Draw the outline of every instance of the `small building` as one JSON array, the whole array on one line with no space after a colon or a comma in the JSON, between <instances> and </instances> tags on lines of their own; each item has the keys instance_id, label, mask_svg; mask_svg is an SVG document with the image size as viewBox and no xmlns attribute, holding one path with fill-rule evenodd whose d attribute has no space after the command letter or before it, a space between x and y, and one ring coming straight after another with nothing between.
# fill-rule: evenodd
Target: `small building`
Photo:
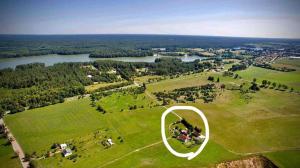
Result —
<instances>
[{"instance_id":1,"label":"small building","mask_svg":"<svg viewBox=\"0 0 300 168\"><path fill-rule=\"evenodd\" d=\"M63 154L65 158L66 157L72 155L72 152L70 148L67 148L63 150Z\"/></svg>"},{"instance_id":2,"label":"small building","mask_svg":"<svg viewBox=\"0 0 300 168\"><path fill-rule=\"evenodd\" d=\"M188 130L181 130L181 133L185 135L189 134L188 133Z\"/></svg>"},{"instance_id":3,"label":"small building","mask_svg":"<svg viewBox=\"0 0 300 168\"><path fill-rule=\"evenodd\" d=\"M63 150L67 148L67 144L60 144L60 148Z\"/></svg>"},{"instance_id":4,"label":"small building","mask_svg":"<svg viewBox=\"0 0 300 168\"><path fill-rule=\"evenodd\" d=\"M186 143L187 142L192 139L187 135L184 135L182 134L178 136L177 139L181 141Z\"/></svg>"},{"instance_id":5,"label":"small building","mask_svg":"<svg viewBox=\"0 0 300 168\"><path fill-rule=\"evenodd\" d=\"M166 51L166 48L152 48L152 51Z\"/></svg>"},{"instance_id":6,"label":"small building","mask_svg":"<svg viewBox=\"0 0 300 168\"><path fill-rule=\"evenodd\" d=\"M110 145L110 146L114 144L112 141L113 140L109 138L107 141Z\"/></svg>"},{"instance_id":7,"label":"small building","mask_svg":"<svg viewBox=\"0 0 300 168\"><path fill-rule=\"evenodd\" d=\"M88 78L92 78L92 75L87 75Z\"/></svg>"},{"instance_id":8,"label":"small building","mask_svg":"<svg viewBox=\"0 0 300 168\"><path fill-rule=\"evenodd\" d=\"M198 141L206 139L205 138L205 136L203 135L198 135L200 136L196 136L194 139Z\"/></svg>"}]
</instances>

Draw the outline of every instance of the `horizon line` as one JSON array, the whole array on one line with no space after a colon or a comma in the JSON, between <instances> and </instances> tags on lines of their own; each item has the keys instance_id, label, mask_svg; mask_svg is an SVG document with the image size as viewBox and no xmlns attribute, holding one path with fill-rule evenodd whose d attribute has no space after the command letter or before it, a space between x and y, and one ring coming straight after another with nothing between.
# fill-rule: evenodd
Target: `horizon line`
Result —
<instances>
[{"instance_id":1,"label":"horizon line","mask_svg":"<svg viewBox=\"0 0 300 168\"><path fill-rule=\"evenodd\" d=\"M65 34L61 33L54 34L50 33L33 34L27 33L29 34L23 33L3 33L5 34L0 33L0 36L6 36L4 35L10 36L8 35L23 36L65 36L88 35L147 35L166 36L190 36L215 37L235 38L243 38L262 39L276 39L295 40L300 40L300 37L295 38L281 37L266 37L242 36L231 36L213 35L201 35L183 34L163 34L157 33L159 34L145 33L79 33L77 34L73 33L69 33Z\"/></svg>"}]
</instances>

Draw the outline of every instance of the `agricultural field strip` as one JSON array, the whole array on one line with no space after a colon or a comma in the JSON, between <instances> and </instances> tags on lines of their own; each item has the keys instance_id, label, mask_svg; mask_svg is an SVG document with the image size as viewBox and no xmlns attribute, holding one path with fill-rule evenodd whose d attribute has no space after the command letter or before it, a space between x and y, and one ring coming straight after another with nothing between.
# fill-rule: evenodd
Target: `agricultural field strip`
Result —
<instances>
[{"instance_id":1,"label":"agricultural field strip","mask_svg":"<svg viewBox=\"0 0 300 168\"><path fill-rule=\"evenodd\" d=\"M25 157L25 154L23 150L20 145L16 139L13 135L11 131L10 131L7 126L6 128L8 132L8 137L12 138L11 145L13 149L17 154L19 158L23 168L25 168L29 167L29 162L24 160L23 158ZM4 119L0 119L0 124L6 126L3 120Z\"/></svg>"},{"instance_id":2,"label":"agricultural field strip","mask_svg":"<svg viewBox=\"0 0 300 168\"><path fill-rule=\"evenodd\" d=\"M146 95L155 101L159 103L159 102L156 98L152 97L154 96L152 95L146 91L145 90ZM182 119L182 117L178 115L178 114L173 111L171 113L178 117L180 119ZM168 109L166 106L162 106L163 108Z\"/></svg>"},{"instance_id":3,"label":"agricultural field strip","mask_svg":"<svg viewBox=\"0 0 300 168\"><path fill-rule=\"evenodd\" d=\"M269 150L265 150L257 152L246 152L240 153L242 152L236 152L227 148L224 146L220 144L218 145L220 145L225 149L230 152L236 155L244 156L253 155L262 154L275 152L288 151L300 151L300 147L285 147L285 149L281 149ZM215 143L217 143L216 141Z\"/></svg>"},{"instance_id":4,"label":"agricultural field strip","mask_svg":"<svg viewBox=\"0 0 300 168\"><path fill-rule=\"evenodd\" d=\"M125 155L115 159L105 164L104 166L108 165L122 159L123 158L124 158L134 153L144 149L148 148L157 144L161 143L161 141L157 142L156 142L145 146L134 150L135 151L130 152ZM270 151L266 151L251 153L242 153L236 152L226 149L227 150L232 153L239 155L247 155L263 153L274 152L278 151L293 150L299 150L299 148L291 148L287 149L279 150ZM158 102L157 99L150 94L146 91L145 93L152 99ZM179 115L174 112L172 113L177 116L178 118L182 118ZM251 81L244 79L242 80L246 81L251 82ZM132 85L134 85L138 86L136 82ZM168 108L164 106L163 106L166 110ZM176 81L178 80L180 79L176 79Z\"/></svg>"},{"instance_id":5,"label":"agricultural field strip","mask_svg":"<svg viewBox=\"0 0 300 168\"><path fill-rule=\"evenodd\" d=\"M270 150L266 150L258 152L249 152L245 153L244 151L244 153L236 152L227 148L222 145L226 150L234 154L239 155L245 156L248 155L252 155L265 153L276 152L283 151L298 150L296 151L300 150L300 147L289 147L285 149ZM158 102L156 98L152 95L146 91L144 92L152 99ZM251 80L243 79L241 80L244 81L251 83L252 82ZM180 118L180 119L183 118L174 112L171 113L173 114ZM167 109L167 107L163 106L163 107ZM179 79L175 79L174 81L178 80ZM186 78L181 78L184 79ZM294 115L297 116L299 115Z\"/></svg>"},{"instance_id":6,"label":"agricultural field strip","mask_svg":"<svg viewBox=\"0 0 300 168\"><path fill-rule=\"evenodd\" d=\"M140 87L140 86L135 80L134 83L130 85L117 88L111 89L104 91L105 92L114 91L118 90L125 89L132 87ZM65 101L70 101L77 100L79 96L78 95L76 96L65 98ZM85 94L83 95L84 97L85 98L91 97L90 96L91 94L87 93L89 94Z\"/></svg>"},{"instance_id":7,"label":"agricultural field strip","mask_svg":"<svg viewBox=\"0 0 300 168\"><path fill-rule=\"evenodd\" d=\"M106 163L99 167L100 168L105 167L124 158L135 153L145 149L159 144L163 142L164 141L160 141L153 143L140 148L134 150L130 152L129 152L126 154L120 157ZM166 138L169 139L170 139L170 137Z\"/></svg>"},{"instance_id":8,"label":"agricultural field strip","mask_svg":"<svg viewBox=\"0 0 300 168\"><path fill-rule=\"evenodd\" d=\"M104 167L120 160L132 154L140 151L153 146L158 144L162 143L162 141L158 141L158 142L153 143L140 148L134 150L120 157L113 160L102 165L100 168ZM157 100L158 99L156 99L146 91L145 90L146 95L152 99L159 103ZM173 114L180 119L181 119L183 118L176 113L172 111L172 115ZM166 109L168 108L166 106L162 106ZM169 139L170 139L170 137L166 138Z\"/></svg>"}]
</instances>

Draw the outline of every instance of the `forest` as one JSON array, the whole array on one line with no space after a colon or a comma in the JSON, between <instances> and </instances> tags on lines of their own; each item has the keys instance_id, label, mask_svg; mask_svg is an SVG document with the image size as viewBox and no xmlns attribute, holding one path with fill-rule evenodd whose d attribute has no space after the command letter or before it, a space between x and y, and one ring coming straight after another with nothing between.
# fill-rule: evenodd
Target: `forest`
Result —
<instances>
[{"instance_id":1,"label":"forest","mask_svg":"<svg viewBox=\"0 0 300 168\"><path fill-rule=\"evenodd\" d=\"M133 50L115 49L104 49L102 50L96 51L90 54L90 57L97 58L104 58L121 57L140 57L149 56L153 56L153 52L146 50Z\"/></svg>"},{"instance_id":2,"label":"forest","mask_svg":"<svg viewBox=\"0 0 300 168\"><path fill-rule=\"evenodd\" d=\"M195 48L199 47L204 48L230 48L251 43L259 43L270 42L270 39L258 38L248 38L226 37L198 36L170 35L0 35L0 58L17 57L38 55L55 54L69 55L70 54L92 54L92 56L107 56L107 57L128 55L133 50L133 54L138 55L148 54L152 48L158 48L162 47L167 49L167 51L176 51L176 48ZM272 42L277 42L295 44L299 44L300 42L296 40L284 39L272 39ZM120 50L126 52L119 55L117 54ZM107 50L111 50L113 52L108 52ZM140 50L145 50L146 52L142 51Z\"/></svg>"},{"instance_id":3,"label":"forest","mask_svg":"<svg viewBox=\"0 0 300 168\"><path fill-rule=\"evenodd\" d=\"M117 87L121 87L132 84L133 77L147 75L174 75L193 71L198 72L212 66L209 62L199 63L199 59L192 62L183 62L179 59L161 58L160 59L156 59L154 63L134 63L105 60L86 63L63 63L55 64L52 66L46 66L41 63L35 63L18 66L14 69L9 68L0 70L0 92L2 96L0 98L0 110L2 114L7 111L14 113L23 111L27 108L35 108L63 102L65 98L78 95L82 95L86 93L84 86L90 85L96 82L108 82L125 81L122 83L110 88L104 88L106 89L113 89ZM141 72L136 71L141 68L147 69L147 71ZM109 73L112 69L116 69L115 73ZM101 89L96 91L102 91Z\"/></svg>"}]
</instances>

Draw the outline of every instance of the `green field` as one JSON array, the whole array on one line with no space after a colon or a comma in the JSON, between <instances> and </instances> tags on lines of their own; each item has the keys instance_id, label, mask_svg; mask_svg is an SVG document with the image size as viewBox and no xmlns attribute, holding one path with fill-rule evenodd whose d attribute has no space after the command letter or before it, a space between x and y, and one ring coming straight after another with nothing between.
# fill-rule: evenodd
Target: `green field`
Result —
<instances>
[{"instance_id":1,"label":"green field","mask_svg":"<svg viewBox=\"0 0 300 168\"><path fill-rule=\"evenodd\" d=\"M299 150L297 151L282 151L267 153L264 155L266 156L270 159L277 165L284 168L294 168L299 166L300 164L300 152Z\"/></svg>"},{"instance_id":2,"label":"green field","mask_svg":"<svg viewBox=\"0 0 300 168\"><path fill-rule=\"evenodd\" d=\"M290 58L286 58L284 59L280 59L275 61L272 65L272 66L277 67L283 67L292 68L298 70L300 69L300 62L299 60L295 58L295 59Z\"/></svg>"},{"instance_id":3,"label":"green field","mask_svg":"<svg viewBox=\"0 0 300 168\"><path fill-rule=\"evenodd\" d=\"M70 142L79 148L77 154L80 156L75 163L69 160L62 158L60 154L53 157L36 161L36 164L42 167L49 167L57 162L57 166L64 165L64 167L82 167L83 165L100 166L105 163L109 163L113 159L121 157L140 148L147 147L137 152L133 153L116 163L115 166L126 167L126 165L137 166L145 164L150 164L150 166L156 166L163 165L172 167L187 159L182 159L172 156L161 143L160 128L160 119L161 113L165 110L161 107L146 107L146 102L153 102L145 95L139 95L136 100L145 99L144 103L145 107L131 111L125 109L122 113L119 109L128 107L128 103L122 103L116 106L111 105L104 106L108 113L102 114L89 107L89 99L84 99L76 100L39 109L31 110L11 116L7 116L5 120L9 125L13 125L11 129L16 135L16 137L21 143L26 152L31 153L34 151L41 153L48 151L54 142ZM229 159L239 158L236 155L232 154L212 141L209 145L207 153L212 153L202 158L206 161L200 165L208 165ZM93 137L93 133L97 130L104 131L102 130L109 129L105 134L110 135L115 142L116 140L116 145L109 149L104 149ZM128 102L132 101L126 93L125 95L121 94L114 94L100 101L100 104L117 100L121 100ZM125 140L122 144L117 141L119 135ZM171 158L171 160L159 159L164 156ZM196 160L188 163L192 165L197 164ZM147 159L156 161L148 163ZM45 117L42 122L40 117ZM65 123L63 127L58 125ZM154 143L154 146L146 147ZM140 104L144 101L138 101ZM86 114L88 118L84 117ZM150 151L157 151L154 153Z\"/></svg>"},{"instance_id":4,"label":"green field","mask_svg":"<svg viewBox=\"0 0 300 168\"><path fill-rule=\"evenodd\" d=\"M52 144L56 142L63 142L71 139L77 137L84 136L89 133L97 130L102 128L107 123L96 110L89 105L90 101L87 99L81 99L79 100L67 102L60 104L53 105L42 108L38 108L33 110L29 110L23 113L19 113L15 115L10 115L5 118L5 121L9 127L15 135L15 138L19 141L23 148L27 153L38 152L38 153L45 152L49 149Z\"/></svg>"},{"instance_id":5,"label":"green field","mask_svg":"<svg viewBox=\"0 0 300 168\"><path fill-rule=\"evenodd\" d=\"M21 167L21 164L18 157L15 154L11 146L12 145L6 145L7 140L3 138L0 138L0 168L16 168Z\"/></svg>"},{"instance_id":6,"label":"green field","mask_svg":"<svg viewBox=\"0 0 300 168\"><path fill-rule=\"evenodd\" d=\"M282 84L286 84L289 88L292 87L295 89L300 90L300 80L299 69L298 71L288 72L284 72L272 70L256 67L251 66L251 67L246 70L240 71L238 73L242 78L247 80L251 80L252 82L253 78L256 78L257 79L259 83L263 80L269 80L272 82L274 82Z\"/></svg>"},{"instance_id":7,"label":"green field","mask_svg":"<svg viewBox=\"0 0 300 168\"><path fill-rule=\"evenodd\" d=\"M159 105L154 99L154 92L201 85L208 83L207 76L220 77L220 83L238 85L255 77L259 81L264 79L279 82L299 89L300 77L299 71L293 72L280 72L255 67L251 67L246 70L237 72L243 79L234 79L230 77L223 77L221 73L215 72L207 72L181 76L177 78L164 80L147 85L145 94L135 95L125 92L115 93L100 100L96 104L102 106L107 112L103 114L97 111L95 107L91 107L89 98L80 99L36 109L30 110L5 117L5 121L17 139L27 153L37 152L39 156L49 151L52 143L71 143L77 147L77 158L73 161L63 158L59 153L49 158L34 161L38 167L82 167L86 165L90 167L210 167L222 161L237 159L247 155L263 153L279 166L286 167L292 167L299 164L299 151L281 152L285 150L299 149L300 139L300 116L299 112L300 106L300 97L298 93L286 91L281 91L270 89L262 89L255 93L247 93L248 100L238 91L216 89L217 96L215 101L211 103L204 103L202 99L188 104L199 108L204 112L208 120L210 128L210 140L207 146L199 156L189 162L184 158L178 158L172 155L164 146L161 141L160 124L160 117L165 108ZM194 113L181 112L177 113L195 124L199 123ZM111 137L115 143L111 148L105 149L99 142L106 137ZM185 147L180 143L171 139L170 143L180 151L186 151ZM170 113L166 123L174 122L178 119ZM132 105L136 105L136 109L130 110ZM122 143L118 138L124 139ZM174 103L167 106L175 105Z\"/></svg>"}]
</instances>

